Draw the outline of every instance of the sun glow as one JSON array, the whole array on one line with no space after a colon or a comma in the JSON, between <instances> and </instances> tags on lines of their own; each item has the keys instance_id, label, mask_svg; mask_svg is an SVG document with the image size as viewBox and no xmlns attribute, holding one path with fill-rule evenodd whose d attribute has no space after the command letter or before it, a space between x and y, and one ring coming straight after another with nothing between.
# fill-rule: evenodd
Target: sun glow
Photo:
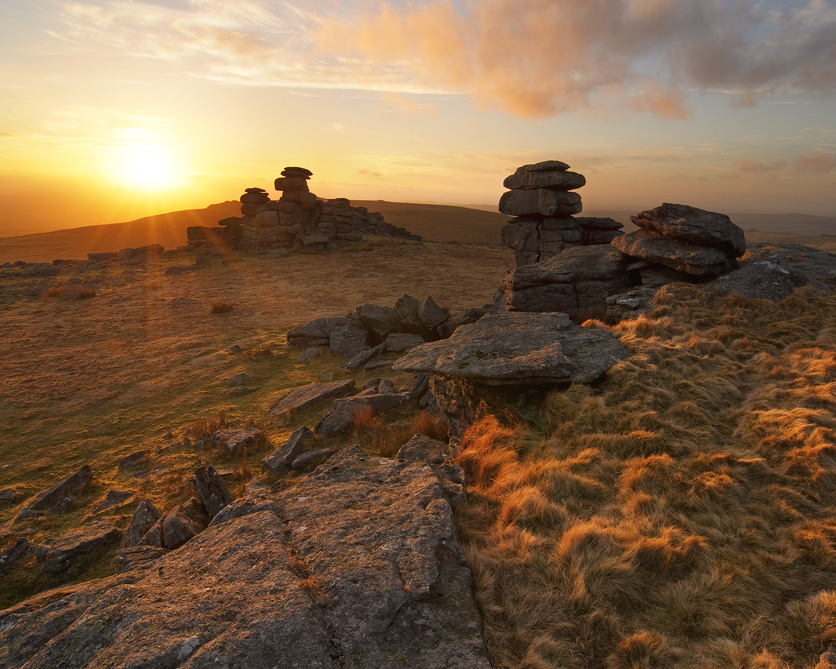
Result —
<instances>
[{"instance_id":1,"label":"sun glow","mask_svg":"<svg viewBox=\"0 0 836 669\"><path fill-rule=\"evenodd\" d=\"M115 153L109 175L115 182L136 190L149 191L165 191L181 186L184 180L183 173L179 166L176 158L171 150L154 144L134 143L119 147Z\"/></svg>"}]
</instances>

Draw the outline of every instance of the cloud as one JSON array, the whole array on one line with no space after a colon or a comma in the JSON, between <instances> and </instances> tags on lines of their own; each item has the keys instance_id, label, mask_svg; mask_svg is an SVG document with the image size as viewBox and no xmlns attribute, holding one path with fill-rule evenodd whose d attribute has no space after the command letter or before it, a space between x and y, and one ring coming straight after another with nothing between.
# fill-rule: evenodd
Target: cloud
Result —
<instances>
[{"instance_id":1,"label":"cloud","mask_svg":"<svg viewBox=\"0 0 836 669\"><path fill-rule=\"evenodd\" d=\"M799 154L795 159L795 165L801 171L807 172L824 173L836 170L836 154L828 154L818 151L814 151L807 155Z\"/></svg>"},{"instance_id":2,"label":"cloud","mask_svg":"<svg viewBox=\"0 0 836 669\"><path fill-rule=\"evenodd\" d=\"M720 91L731 94L737 104L754 104L758 96L790 91L833 93L836 89L836 4L831 0L806 0L794 9L761 0L699 0L485 0L455 5L449 0L433 0L400 12L389 3L349 24L328 23L319 31L319 48L335 52L351 49L376 64L396 63L413 73L419 81L452 91L468 92L484 105L496 105L516 115L535 118L606 105L613 110L626 107L668 118L686 118L684 90Z\"/></svg>"},{"instance_id":3,"label":"cloud","mask_svg":"<svg viewBox=\"0 0 836 669\"><path fill-rule=\"evenodd\" d=\"M735 161L734 165L739 172L747 174L765 174L780 171L786 168L786 163L782 160L775 160L759 161L747 159Z\"/></svg>"}]
</instances>

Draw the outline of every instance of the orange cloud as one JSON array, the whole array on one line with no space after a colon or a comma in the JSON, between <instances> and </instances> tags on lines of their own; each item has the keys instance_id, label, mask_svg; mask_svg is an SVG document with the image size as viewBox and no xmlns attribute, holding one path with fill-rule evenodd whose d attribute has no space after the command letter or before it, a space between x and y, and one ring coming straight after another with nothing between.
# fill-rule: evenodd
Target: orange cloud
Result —
<instances>
[{"instance_id":1,"label":"orange cloud","mask_svg":"<svg viewBox=\"0 0 836 669\"><path fill-rule=\"evenodd\" d=\"M796 167L802 171L823 173L836 170L836 154L828 154L818 151L814 151L807 155L801 154L795 157L795 161Z\"/></svg>"}]
</instances>

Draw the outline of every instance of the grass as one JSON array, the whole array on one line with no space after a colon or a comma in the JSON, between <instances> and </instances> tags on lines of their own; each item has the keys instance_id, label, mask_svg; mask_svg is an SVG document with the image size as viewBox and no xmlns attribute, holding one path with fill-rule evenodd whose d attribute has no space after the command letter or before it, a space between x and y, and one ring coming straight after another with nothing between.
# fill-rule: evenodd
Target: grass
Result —
<instances>
[{"instance_id":1,"label":"grass","mask_svg":"<svg viewBox=\"0 0 836 669\"><path fill-rule=\"evenodd\" d=\"M549 395L536 425L507 427L489 415L467 432L458 461L468 476L470 504L458 510L459 529L476 581L476 595L484 616L489 648L498 667L812 667L836 636L836 405L835 298L802 289L779 305L710 296L692 286L674 285L660 291L654 313L610 328L634 353L615 367L597 387L577 386Z\"/></svg>"},{"instance_id":2,"label":"grass","mask_svg":"<svg viewBox=\"0 0 836 669\"><path fill-rule=\"evenodd\" d=\"M416 434L421 434L437 440L447 440L448 432L448 427L445 421L422 411L407 421L392 422L381 415L375 415L370 406L359 406L355 412L354 417L354 425L360 445L366 450L383 457L394 457L400 448Z\"/></svg>"}]
</instances>

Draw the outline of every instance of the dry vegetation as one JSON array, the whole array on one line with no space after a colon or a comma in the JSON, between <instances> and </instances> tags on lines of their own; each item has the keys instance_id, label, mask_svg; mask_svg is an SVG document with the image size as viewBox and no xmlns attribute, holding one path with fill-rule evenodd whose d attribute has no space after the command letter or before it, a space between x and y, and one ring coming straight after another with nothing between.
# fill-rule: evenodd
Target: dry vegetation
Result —
<instances>
[{"instance_id":1,"label":"dry vegetation","mask_svg":"<svg viewBox=\"0 0 836 669\"><path fill-rule=\"evenodd\" d=\"M611 328L635 354L614 368L596 389L578 385L549 395L539 425L503 428L489 415L467 433L459 463L468 473L470 505L459 512L460 529L474 573L491 651L499 667L558 667L812 667L836 636L836 299L801 289L780 305L709 296L697 288L679 285L661 290L654 314Z\"/></svg>"}]
</instances>

